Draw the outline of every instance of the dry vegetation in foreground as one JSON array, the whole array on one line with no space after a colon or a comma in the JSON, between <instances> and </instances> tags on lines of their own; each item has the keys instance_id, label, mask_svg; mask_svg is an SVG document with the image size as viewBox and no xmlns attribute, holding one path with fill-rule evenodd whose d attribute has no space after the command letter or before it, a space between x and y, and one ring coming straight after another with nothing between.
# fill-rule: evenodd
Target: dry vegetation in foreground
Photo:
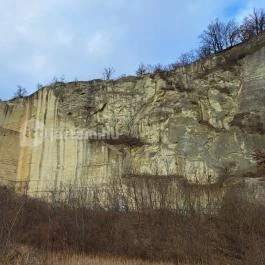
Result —
<instances>
[{"instance_id":1,"label":"dry vegetation in foreground","mask_svg":"<svg viewBox=\"0 0 265 265\"><path fill-rule=\"evenodd\" d=\"M104 265L173 265L173 263L156 262L152 262L137 260L132 260L123 258L105 257L90 257L82 255L76 255L70 256L68 255L64 256L56 255L52 255L52 256L48 258L48 264L51 265Z\"/></svg>"},{"instance_id":2,"label":"dry vegetation in foreground","mask_svg":"<svg viewBox=\"0 0 265 265\"><path fill-rule=\"evenodd\" d=\"M190 202L186 202L189 207L184 214L176 210L164 208L165 203L159 208L139 208L134 211L117 208L115 204L106 209L100 207L91 200L89 208L78 204L48 203L25 196L19 196L5 188L0 188L0 264L7 265L81 265L90 260L101 264L105 261L119 264L149 264L123 259L118 259L90 258L92 256L116 256L155 262L172 262L176 264L247 265L245 264L258 265L265 264L265 205L251 200L244 189L232 190L228 192L218 212L212 213L197 211ZM18 261L21 254L17 253L17 246L29 246L43 257L35 261ZM75 256L55 254L50 256L48 253L75 253ZM25 255L34 256L34 252L30 251Z\"/></svg>"},{"instance_id":3,"label":"dry vegetation in foreground","mask_svg":"<svg viewBox=\"0 0 265 265\"><path fill-rule=\"evenodd\" d=\"M145 261L138 259L131 259L119 257L105 256L91 256L83 254L57 253L49 253L51 252L42 253L39 251L33 250L32 248L24 246L18 246L15 248L11 249L5 257L0 260L0 265L173 265L173 263L165 262L153 262ZM182 265L187 265L186 263Z\"/></svg>"},{"instance_id":4,"label":"dry vegetation in foreground","mask_svg":"<svg viewBox=\"0 0 265 265\"><path fill-rule=\"evenodd\" d=\"M182 209L178 208L178 200L173 208L168 199L173 196L168 193L168 184L163 186L163 182L159 182L158 197L153 197L156 190L148 181L149 192L143 189L143 182L135 182L131 193L133 200L134 210L130 208L126 197L118 192L116 185L110 188L107 199L109 202L108 207L101 207L94 193L91 199L80 192L67 194L69 200L61 201L54 200L51 204L46 202L26 196L19 196L8 188L0 187L0 265L127 265L169 265L173 264L186 265L265 265L265 204L256 199L244 182L240 185L226 190L226 195L220 199L218 209L214 211L206 211L202 209L194 188L188 185L185 189L185 200L182 199ZM265 163L265 149L254 151L253 157L263 171ZM144 193L150 196L148 205ZM211 190L202 188L206 193Z\"/></svg>"}]
</instances>

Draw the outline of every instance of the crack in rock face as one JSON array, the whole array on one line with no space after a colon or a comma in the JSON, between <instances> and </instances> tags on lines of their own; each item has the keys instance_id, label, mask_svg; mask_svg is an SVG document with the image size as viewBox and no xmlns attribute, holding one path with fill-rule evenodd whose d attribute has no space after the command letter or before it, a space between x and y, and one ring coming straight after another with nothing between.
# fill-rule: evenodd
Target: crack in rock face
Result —
<instances>
[{"instance_id":1,"label":"crack in rock face","mask_svg":"<svg viewBox=\"0 0 265 265\"><path fill-rule=\"evenodd\" d=\"M219 180L223 170L229 167L232 174L256 171L256 166L251 155L254 149L265 146L265 39L259 39L253 46L253 52L241 45L215 57L196 62L188 66L175 69L177 70L138 77L127 77L114 81L95 80L87 82L60 83L45 87L28 97L0 103L0 180L2 184L13 185L22 193L26 186L27 192L37 197L43 192L53 190L61 190L72 185L78 187L106 187L112 180L126 176L153 176L155 181L155 176L180 176L191 184L213 184ZM33 119L42 125L41 139L31 145L21 145L21 127L28 126ZM238 59L228 60L236 52L242 55ZM25 133L25 140L29 142L35 140Z\"/></svg>"}]
</instances>

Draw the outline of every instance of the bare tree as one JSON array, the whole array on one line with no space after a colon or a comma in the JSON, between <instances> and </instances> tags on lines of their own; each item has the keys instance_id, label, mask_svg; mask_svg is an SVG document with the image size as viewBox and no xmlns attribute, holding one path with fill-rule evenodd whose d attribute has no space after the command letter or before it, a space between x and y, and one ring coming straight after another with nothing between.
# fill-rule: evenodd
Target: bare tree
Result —
<instances>
[{"instance_id":1,"label":"bare tree","mask_svg":"<svg viewBox=\"0 0 265 265\"><path fill-rule=\"evenodd\" d=\"M221 33L223 26L221 22L220 23L218 19L216 19L216 21L208 25L207 30L204 30L204 31L199 37L203 46L208 47L211 52L215 53L220 51L223 50L222 40L221 37Z\"/></svg>"},{"instance_id":2,"label":"bare tree","mask_svg":"<svg viewBox=\"0 0 265 265\"><path fill-rule=\"evenodd\" d=\"M197 56L196 56L194 51L192 49L191 51L183 53L179 56L177 63L177 65L182 66L183 66L193 63L197 58Z\"/></svg>"},{"instance_id":3,"label":"bare tree","mask_svg":"<svg viewBox=\"0 0 265 265\"><path fill-rule=\"evenodd\" d=\"M200 59L210 56L212 53L211 49L208 45L204 45L198 48L196 52L199 59Z\"/></svg>"},{"instance_id":4,"label":"bare tree","mask_svg":"<svg viewBox=\"0 0 265 265\"><path fill-rule=\"evenodd\" d=\"M240 35L241 41L246 41L255 36L257 36L265 32L265 10L263 9L253 9L252 13L247 17L244 19L243 23L240 27Z\"/></svg>"},{"instance_id":5,"label":"bare tree","mask_svg":"<svg viewBox=\"0 0 265 265\"><path fill-rule=\"evenodd\" d=\"M52 84L51 82L52 85L56 85L60 82L59 81L58 79L55 75L52 80Z\"/></svg>"},{"instance_id":6,"label":"bare tree","mask_svg":"<svg viewBox=\"0 0 265 265\"><path fill-rule=\"evenodd\" d=\"M150 74L153 70L153 67L150 65L144 65L142 62L138 67L138 69L136 71L136 75L138 76L142 76L146 74Z\"/></svg>"},{"instance_id":7,"label":"bare tree","mask_svg":"<svg viewBox=\"0 0 265 265\"><path fill-rule=\"evenodd\" d=\"M146 68L144 64L142 62L138 67L138 69L136 71L136 75L139 76L144 76L142 75L146 74Z\"/></svg>"},{"instance_id":8,"label":"bare tree","mask_svg":"<svg viewBox=\"0 0 265 265\"><path fill-rule=\"evenodd\" d=\"M229 20L227 24L225 24L224 30L223 34L225 35L223 37L224 39L226 49L227 47L231 47L238 43L239 43L240 39L239 38L239 28L235 21L233 20Z\"/></svg>"},{"instance_id":9,"label":"bare tree","mask_svg":"<svg viewBox=\"0 0 265 265\"><path fill-rule=\"evenodd\" d=\"M162 64L158 63L159 64L153 65L155 66L151 68L153 68L152 71L154 73L160 73L166 70L166 69Z\"/></svg>"},{"instance_id":10,"label":"bare tree","mask_svg":"<svg viewBox=\"0 0 265 265\"><path fill-rule=\"evenodd\" d=\"M166 70L169 71L173 71L177 68L179 67L179 63L177 62L175 63L173 63L166 66Z\"/></svg>"},{"instance_id":11,"label":"bare tree","mask_svg":"<svg viewBox=\"0 0 265 265\"><path fill-rule=\"evenodd\" d=\"M115 72L115 69L112 67L109 67L105 68L102 74L104 80L110 80Z\"/></svg>"},{"instance_id":12,"label":"bare tree","mask_svg":"<svg viewBox=\"0 0 265 265\"><path fill-rule=\"evenodd\" d=\"M14 98L22 98L26 96L28 92L27 91L27 90L20 85L19 86L18 84L17 89L14 95Z\"/></svg>"},{"instance_id":13,"label":"bare tree","mask_svg":"<svg viewBox=\"0 0 265 265\"><path fill-rule=\"evenodd\" d=\"M240 38L242 42L244 42L250 39L255 36L252 29L251 28L248 22L247 23L247 19L245 18L243 23L240 27Z\"/></svg>"},{"instance_id":14,"label":"bare tree","mask_svg":"<svg viewBox=\"0 0 265 265\"><path fill-rule=\"evenodd\" d=\"M215 21L209 24L207 28L199 37L201 41L203 49L201 49L205 52L217 53L224 50L225 49L234 45L239 42L239 39L238 28L235 22L232 20L227 23L220 22L217 18Z\"/></svg>"}]
</instances>

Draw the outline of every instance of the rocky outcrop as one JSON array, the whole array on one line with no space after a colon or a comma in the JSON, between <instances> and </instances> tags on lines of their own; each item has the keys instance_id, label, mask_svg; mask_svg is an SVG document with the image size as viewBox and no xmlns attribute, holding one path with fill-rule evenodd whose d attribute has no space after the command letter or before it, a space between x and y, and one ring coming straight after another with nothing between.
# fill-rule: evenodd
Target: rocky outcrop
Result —
<instances>
[{"instance_id":1,"label":"rocky outcrop","mask_svg":"<svg viewBox=\"0 0 265 265\"><path fill-rule=\"evenodd\" d=\"M55 83L40 90L28 97L0 103L0 177L3 184L15 185L21 191L26 190L34 195L53 190L59 190L69 185L77 187L105 187L114 177L121 178L148 176L171 176L184 178L188 183L211 184L219 181L223 171L227 170L238 175L256 171L256 166L251 154L254 148L265 146L265 43L264 37L233 48L212 58L196 62L191 65L179 68L174 71L136 77L127 77L114 81L95 80L87 82Z\"/></svg>"}]
</instances>

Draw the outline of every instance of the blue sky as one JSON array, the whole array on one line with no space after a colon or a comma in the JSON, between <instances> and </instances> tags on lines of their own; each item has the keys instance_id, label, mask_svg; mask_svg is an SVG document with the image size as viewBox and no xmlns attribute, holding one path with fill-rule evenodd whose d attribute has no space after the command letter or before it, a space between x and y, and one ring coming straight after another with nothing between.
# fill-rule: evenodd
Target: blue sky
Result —
<instances>
[{"instance_id":1,"label":"blue sky","mask_svg":"<svg viewBox=\"0 0 265 265\"><path fill-rule=\"evenodd\" d=\"M173 63L181 53L199 46L198 36L206 27L209 23L217 17L224 20L234 18L239 21L254 7L262 8L262 0L158 0L42 0L0 0L1 21L0 26L0 99L7 99L12 97L18 85L22 85L31 93L35 91L38 83L47 84L55 77L64 77L66 81L101 78L104 67L113 66L116 70L116 76L124 74L134 74L139 63L154 64L159 63L166 64Z\"/></svg>"}]
</instances>

